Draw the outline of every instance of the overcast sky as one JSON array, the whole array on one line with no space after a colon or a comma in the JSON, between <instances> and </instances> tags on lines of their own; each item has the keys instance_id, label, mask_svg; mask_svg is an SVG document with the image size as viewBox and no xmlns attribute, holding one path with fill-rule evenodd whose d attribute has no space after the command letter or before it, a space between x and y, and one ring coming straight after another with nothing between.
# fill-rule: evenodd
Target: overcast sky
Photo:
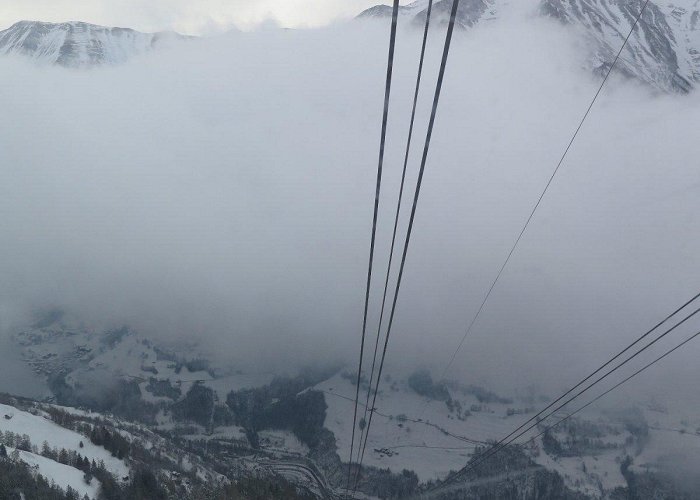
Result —
<instances>
[{"instance_id":1,"label":"overcast sky","mask_svg":"<svg viewBox=\"0 0 700 500\"><path fill-rule=\"evenodd\" d=\"M387 3L379 0L165 0L3 0L0 4L0 28L4 29L19 20L67 21L79 20L106 25L128 27L144 31L174 30L190 34L204 34L221 31L234 26L244 29L251 29L263 22L272 20L286 27L320 26L334 20L353 16L370 6L379 3Z\"/></svg>"}]
</instances>

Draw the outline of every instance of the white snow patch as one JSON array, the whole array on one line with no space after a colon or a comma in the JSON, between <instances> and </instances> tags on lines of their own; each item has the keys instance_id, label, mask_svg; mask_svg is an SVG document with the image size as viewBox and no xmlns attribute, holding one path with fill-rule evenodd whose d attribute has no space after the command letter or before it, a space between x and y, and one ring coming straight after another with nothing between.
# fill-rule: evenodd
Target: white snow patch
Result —
<instances>
[{"instance_id":1,"label":"white snow patch","mask_svg":"<svg viewBox=\"0 0 700 500\"><path fill-rule=\"evenodd\" d=\"M298 439L292 432L280 430L266 430L258 433L262 445L265 449L278 450L297 454L305 456L309 453L309 448Z\"/></svg>"},{"instance_id":2,"label":"white snow patch","mask_svg":"<svg viewBox=\"0 0 700 500\"><path fill-rule=\"evenodd\" d=\"M37 470L37 472L50 482L52 481L58 486L64 490L69 486L78 492L81 498L85 495L92 499L96 499L101 484L93 477L88 485L85 481L83 472L73 467L59 463L55 461L39 455L24 451L18 450L20 460ZM14 448L7 448L8 453L12 453Z\"/></svg>"},{"instance_id":3,"label":"white snow patch","mask_svg":"<svg viewBox=\"0 0 700 500\"><path fill-rule=\"evenodd\" d=\"M5 432L10 431L16 434L25 434L30 437L32 444L40 448L45 440L50 447L62 448L75 451L84 457L97 462L103 461L107 470L121 478L129 474L129 469L123 461L112 456L105 448L94 445L88 438L76 432L62 427L43 417L34 415L17 409L11 406L0 404L0 412L3 416L0 420L0 430ZM80 448L81 440L84 446ZM7 419L5 415L12 417Z\"/></svg>"}]
</instances>

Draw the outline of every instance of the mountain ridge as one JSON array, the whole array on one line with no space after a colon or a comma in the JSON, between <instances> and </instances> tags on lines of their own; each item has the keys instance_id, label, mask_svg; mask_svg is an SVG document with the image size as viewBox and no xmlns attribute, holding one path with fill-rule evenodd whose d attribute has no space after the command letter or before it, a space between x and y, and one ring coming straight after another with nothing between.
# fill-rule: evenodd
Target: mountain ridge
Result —
<instances>
[{"instance_id":1,"label":"mountain ridge","mask_svg":"<svg viewBox=\"0 0 700 500\"><path fill-rule=\"evenodd\" d=\"M663 92L684 94L690 92L700 81L700 0L693 0L682 6L674 2L666 3L651 0L648 4L624 49L616 66L618 72ZM644 5L645 0L539 0L532 14L542 18L548 18L570 29L588 48L588 53L581 65L597 74L604 74L609 67ZM456 20L459 27L468 30L486 21L497 21L502 12L513 4L499 0L461 0ZM423 0L402 7L402 16L411 18L415 24L424 24L427 6ZM452 0L438 0L433 5L433 14L440 24L446 22ZM360 13L359 19L388 17L392 13L389 6L375 6Z\"/></svg>"},{"instance_id":2,"label":"mountain ridge","mask_svg":"<svg viewBox=\"0 0 700 500\"><path fill-rule=\"evenodd\" d=\"M15 54L31 58L40 63L57 65L70 68L89 68L108 65L122 64L135 57L152 51L167 41L186 39L183 35L169 31L150 33L145 33L129 28L109 27L78 21L55 23L27 20L18 22L0 32L0 54L7 55Z\"/></svg>"},{"instance_id":3,"label":"mountain ridge","mask_svg":"<svg viewBox=\"0 0 700 500\"><path fill-rule=\"evenodd\" d=\"M56 23L24 20L0 32L0 55L20 55L44 64L83 69L122 64L135 57L152 52L167 42L191 38L171 31L147 33L128 28L102 26L79 21ZM692 0L687 4L667 3L651 0L616 64L617 72L665 93L689 93L700 81L700 0ZM598 75L606 72L644 4L644 0L539 0L532 14L553 21L569 29L589 51L580 65ZM461 0L456 22L461 29L468 30L486 22L496 23L512 3L505 0ZM428 0L418 0L400 7L400 17L416 25L424 24ZM392 7L377 4L356 16L359 20L389 18ZM433 25L445 24L449 14L450 0L438 0L433 5Z\"/></svg>"}]
</instances>

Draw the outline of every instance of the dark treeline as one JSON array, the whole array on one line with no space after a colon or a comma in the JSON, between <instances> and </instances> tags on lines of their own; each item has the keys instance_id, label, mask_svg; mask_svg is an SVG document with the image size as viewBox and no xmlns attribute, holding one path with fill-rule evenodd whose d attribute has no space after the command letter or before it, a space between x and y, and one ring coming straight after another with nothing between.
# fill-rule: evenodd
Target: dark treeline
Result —
<instances>
[{"instance_id":1,"label":"dark treeline","mask_svg":"<svg viewBox=\"0 0 700 500\"><path fill-rule=\"evenodd\" d=\"M136 380L131 381L117 380L98 393L88 394L77 391L66 382L64 374L54 374L48 378L49 388L55 396L58 403L65 406L78 407L85 407L103 413L112 413L131 420L153 423L159 407L143 400L139 384Z\"/></svg>"},{"instance_id":2,"label":"dark treeline","mask_svg":"<svg viewBox=\"0 0 700 500\"><path fill-rule=\"evenodd\" d=\"M8 457L4 446L0 445L0 498L4 500L81 500L77 492L70 488L65 491L48 481L42 476L34 473L28 465L20 461L13 461Z\"/></svg>"}]
</instances>

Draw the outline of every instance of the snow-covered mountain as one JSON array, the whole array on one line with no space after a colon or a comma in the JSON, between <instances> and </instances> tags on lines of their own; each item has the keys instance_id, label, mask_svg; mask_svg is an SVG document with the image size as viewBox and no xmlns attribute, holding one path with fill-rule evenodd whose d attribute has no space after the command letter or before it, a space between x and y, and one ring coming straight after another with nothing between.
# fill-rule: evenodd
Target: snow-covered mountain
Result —
<instances>
[{"instance_id":1,"label":"snow-covered mountain","mask_svg":"<svg viewBox=\"0 0 700 500\"><path fill-rule=\"evenodd\" d=\"M462 0L458 9L457 22L463 28L471 27L483 20L493 19L501 7L502 0ZM428 0L418 0L399 8L400 17L411 18L418 24L424 24ZM446 22L449 18L452 4L451 0L438 0L433 3L433 18L441 22ZM381 18L390 17L393 9L387 5L377 5L366 10L359 14L358 18Z\"/></svg>"},{"instance_id":2,"label":"snow-covered mountain","mask_svg":"<svg viewBox=\"0 0 700 500\"><path fill-rule=\"evenodd\" d=\"M648 5L637 28L630 38L617 65L617 70L662 91L682 93L690 91L700 80L700 0L652 0ZM81 22L55 23L21 21L0 33L0 54L20 54L41 62L75 68L82 68L123 63L135 56L151 51L168 40L186 38L173 32L143 33L131 29L103 27ZM589 49L587 58L580 64L597 73L604 73L614 58L636 17L644 4L644 0L539 0L532 14L569 26ZM468 29L485 22L496 22L507 9L513 8L516 2L505 0L461 0L457 20L461 28ZM401 19L420 25L424 21L428 0L419 0L399 8ZM451 0L436 0L433 7L434 25L446 22L451 6ZM362 12L358 18L388 18L391 14L391 6L377 5Z\"/></svg>"},{"instance_id":3,"label":"snow-covered mountain","mask_svg":"<svg viewBox=\"0 0 700 500\"><path fill-rule=\"evenodd\" d=\"M660 89L681 92L688 92L698 80L698 66L697 51L700 46L700 34L697 30L697 20L700 13L698 1L690 8L679 8L672 3L650 2L640 19L639 26L632 34L618 62L618 68L622 71ZM589 40L592 48L589 62L595 69L603 71L610 64L644 4L644 0L543 0L540 7L541 13L573 27Z\"/></svg>"},{"instance_id":4,"label":"snow-covered mountain","mask_svg":"<svg viewBox=\"0 0 700 500\"><path fill-rule=\"evenodd\" d=\"M184 38L174 32L143 33L127 28L115 28L99 26L81 22L51 23L28 21L21 21L0 33L0 54L18 54L32 58L42 63L55 64L72 68L82 68L123 63L135 56L149 52L165 41Z\"/></svg>"},{"instance_id":5,"label":"snow-covered mountain","mask_svg":"<svg viewBox=\"0 0 700 500\"><path fill-rule=\"evenodd\" d=\"M366 10L359 14L358 18L379 18L390 17L392 13L392 7L388 5L377 5ZM425 10L428 4L428 0L417 0L407 5L399 7L399 14L402 16L414 16Z\"/></svg>"},{"instance_id":6,"label":"snow-covered mountain","mask_svg":"<svg viewBox=\"0 0 700 500\"><path fill-rule=\"evenodd\" d=\"M683 93L690 91L700 80L700 0L672 1L651 0L639 21L639 25L630 38L618 62L617 69L624 74L642 81L661 91ZM588 59L581 64L598 73L603 73L611 63L644 4L646 0L540 0L534 13L539 16L550 18L571 28L589 48ZM515 3L498 0L460 0L457 22L462 28L467 29L483 22L497 20L504 10L512 7ZM426 0L420 0L401 8L402 16L412 18L418 24L424 21L427 4ZM446 20L452 4L452 0L439 0L434 3L435 16L442 22ZM360 14L359 18L386 17L392 13L389 6L375 6Z\"/></svg>"}]
</instances>

